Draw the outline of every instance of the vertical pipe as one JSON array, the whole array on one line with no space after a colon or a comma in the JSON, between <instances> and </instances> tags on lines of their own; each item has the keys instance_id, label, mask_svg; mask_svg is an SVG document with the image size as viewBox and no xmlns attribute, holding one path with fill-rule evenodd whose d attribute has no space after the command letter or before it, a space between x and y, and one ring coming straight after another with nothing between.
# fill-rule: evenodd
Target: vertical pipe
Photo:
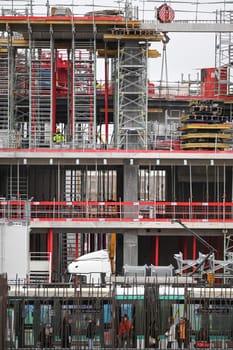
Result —
<instances>
[{"instance_id":1,"label":"vertical pipe","mask_svg":"<svg viewBox=\"0 0 233 350\"><path fill-rule=\"evenodd\" d=\"M15 54L12 43L12 32L8 31L8 78L9 76L8 83L8 129L12 130L15 126L14 123L14 93L14 74L15 58Z\"/></svg>"},{"instance_id":2,"label":"vertical pipe","mask_svg":"<svg viewBox=\"0 0 233 350\"><path fill-rule=\"evenodd\" d=\"M120 59L121 49L120 40L118 40L117 45L117 58L115 66L115 77L114 90L114 94L115 106L114 104L115 122L114 128L115 136L115 140L116 144L115 146L116 148L120 148L121 146L121 137L119 129L119 122L120 114L119 110L120 102L120 96L119 92L120 86Z\"/></svg>"},{"instance_id":3,"label":"vertical pipe","mask_svg":"<svg viewBox=\"0 0 233 350\"><path fill-rule=\"evenodd\" d=\"M96 116L96 74L97 70L96 53L97 52L96 47L96 38L97 32L94 14L93 17L93 48L92 46L93 52L92 51L94 62L94 67L92 67L92 69L94 68L93 94L93 102L92 115L93 113L92 120L92 140L95 147L96 148L97 137L96 136L97 127ZM94 6L93 8L93 15L94 13ZM94 0L93 1L93 7L94 5Z\"/></svg>"},{"instance_id":4,"label":"vertical pipe","mask_svg":"<svg viewBox=\"0 0 233 350\"><path fill-rule=\"evenodd\" d=\"M92 76L93 71L92 60L92 55L93 53L91 49L90 48L89 57L89 72L90 80L88 89L89 91L87 92L90 97L89 104L90 125L89 134L89 139L91 144L93 143L94 135L94 134L96 131L93 125L94 119L94 101L96 93L96 85L95 78L93 81Z\"/></svg>"},{"instance_id":5,"label":"vertical pipe","mask_svg":"<svg viewBox=\"0 0 233 350\"><path fill-rule=\"evenodd\" d=\"M216 169L217 170L216 175L216 198L217 200L215 201L220 202L219 188L220 184L219 177L219 166L217 166ZM220 208L218 205L218 218L221 216L219 216L220 214Z\"/></svg>"},{"instance_id":6,"label":"vertical pipe","mask_svg":"<svg viewBox=\"0 0 233 350\"><path fill-rule=\"evenodd\" d=\"M53 249L53 229L51 228L49 228L48 235L47 247L47 251L48 253L52 253Z\"/></svg>"},{"instance_id":7,"label":"vertical pipe","mask_svg":"<svg viewBox=\"0 0 233 350\"><path fill-rule=\"evenodd\" d=\"M52 267L53 255L53 229L51 228L49 228L48 235L47 249L49 264L50 268L49 273L49 282L51 282Z\"/></svg>"},{"instance_id":8,"label":"vertical pipe","mask_svg":"<svg viewBox=\"0 0 233 350\"><path fill-rule=\"evenodd\" d=\"M159 264L159 237L157 234L155 237L155 266L158 266Z\"/></svg>"},{"instance_id":9,"label":"vertical pipe","mask_svg":"<svg viewBox=\"0 0 233 350\"><path fill-rule=\"evenodd\" d=\"M57 59L57 54L56 49L53 48L53 44L52 47L51 54L52 52L51 58L52 58L51 62L51 66L52 84L51 98L52 104L52 134L54 135L56 132L56 73L57 67L56 69ZM51 39L52 41L52 38Z\"/></svg>"},{"instance_id":10,"label":"vertical pipe","mask_svg":"<svg viewBox=\"0 0 233 350\"><path fill-rule=\"evenodd\" d=\"M72 25L72 42L71 61L71 68L69 65L69 69L71 69L70 80L71 85L70 90L70 133L72 141L72 148L76 147L75 146L76 141L75 136L75 108L76 110L75 103L75 74L76 64L75 60L76 56L75 43L75 27L73 22Z\"/></svg>"},{"instance_id":11,"label":"vertical pipe","mask_svg":"<svg viewBox=\"0 0 233 350\"><path fill-rule=\"evenodd\" d=\"M195 260L196 260L197 254L197 241L196 237L193 237L193 241L192 254L192 259Z\"/></svg>"},{"instance_id":12,"label":"vertical pipe","mask_svg":"<svg viewBox=\"0 0 233 350\"><path fill-rule=\"evenodd\" d=\"M215 258L218 260L222 259L221 258L220 250L221 251L220 237L216 237L216 250L217 250L215 254L216 256ZM225 259L225 257L222 258Z\"/></svg>"},{"instance_id":13,"label":"vertical pipe","mask_svg":"<svg viewBox=\"0 0 233 350\"><path fill-rule=\"evenodd\" d=\"M231 202L233 202L233 167L231 167ZM233 208L231 205L231 219L233 215Z\"/></svg>"},{"instance_id":14,"label":"vertical pipe","mask_svg":"<svg viewBox=\"0 0 233 350\"><path fill-rule=\"evenodd\" d=\"M173 186L172 195L172 200L175 201L176 201L176 175L175 177L176 173L176 167L174 166L171 167L172 171L172 175L171 173Z\"/></svg>"},{"instance_id":15,"label":"vertical pipe","mask_svg":"<svg viewBox=\"0 0 233 350\"><path fill-rule=\"evenodd\" d=\"M223 170L223 218L224 222L226 218L226 206L225 208L226 200L226 166L224 163Z\"/></svg>"},{"instance_id":16,"label":"vertical pipe","mask_svg":"<svg viewBox=\"0 0 233 350\"><path fill-rule=\"evenodd\" d=\"M104 92L105 110L105 142L107 146L108 144L109 126L108 107L108 98L109 92L108 83L108 79L109 61L106 52L106 44L105 46L105 88Z\"/></svg>"},{"instance_id":17,"label":"vertical pipe","mask_svg":"<svg viewBox=\"0 0 233 350\"><path fill-rule=\"evenodd\" d=\"M191 207L190 210L190 218L194 217L193 216L193 211L192 202L193 198L192 187L192 168L190 163L189 168L189 177L190 193L189 197L190 197L189 199Z\"/></svg>"},{"instance_id":18,"label":"vertical pipe","mask_svg":"<svg viewBox=\"0 0 233 350\"><path fill-rule=\"evenodd\" d=\"M32 142L35 138L34 131L35 133L35 89L36 91L35 73L36 69L34 61L35 52L35 48L33 48L32 43L32 31L30 27L30 23L29 26L28 31L29 29L29 130L28 134L29 140L29 148L33 147L32 146Z\"/></svg>"},{"instance_id":19,"label":"vertical pipe","mask_svg":"<svg viewBox=\"0 0 233 350\"><path fill-rule=\"evenodd\" d=\"M205 199L208 204L209 201L209 170L208 172L209 168L207 164L206 169L206 199ZM208 219L209 210L208 209L208 205L206 208L206 219Z\"/></svg>"},{"instance_id":20,"label":"vertical pipe","mask_svg":"<svg viewBox=\"0 0 233 350\"><path fill-rule=\"evenodd\" d=\"M144 50L145 54L146 55L144 67L145 69L145 90L144 104L145 114L145 149L149 148L148 147L148 102L148 64L148 54L149 46L148 41L147 41L144 49L143 48L142 51L142 55L144 54L143 51Z\"/></svg>"},{"instance_id":21,"label":"vertical pipe","mask_svg":"<svg viewBox=\"0 0 233 350\"><path fill-rule=\"evenodd\" d=\"M184 259L187 259L187 237L184 237L183 242L183 255Z\"/></svg>"},{"instance_id":22,"label":"vertical pipe","mask_svg":"<svg viewBox=\"0 0 233 350\"><path fill-rule=\"evenodd\" d=\"M72 65L70 59L70 49L67 49L67 129L68 141L72 140L71 126L70 119L70 101L72 101L71 96L72 89L71 84L71 67Z\"/></svg>"},{"instance_id":23,"label":"vertical pipe","mask_svg":"<svg viewBox=\"0 0 233 350\"><path fill-rule=\"evenodd\" d=\"M79 254L79 233L76 233L76 237L75 240L76 238L75 244L76 242L75 249L75 258L78 258Z\"/></svg>"},{"instance_id":24,"label":"vertical pipe","mask_svg":"<svg viewBox=\"0 0 233 350\"><path fill-rule=\"evenodd\" d=\"M19 160L17 163L17 192L16 197L19 201L20 197L20 171Z\"/></svg>"},{"instance_id":25,"label":"vertical pipe","mask_svg":"<svg viewBox=\"0 0 233 350\"><path fill-rule=\"evenodd\" d=\"M60 162L58 162L57 167L57 201L61 201L61 173Z\"/></svg>"},{"instance_id":26,"label":"vertical pipe","mask_svg":"<svg viewBox=\"0 0 233 350\"><path fill-rule=\"evenodd\" d=\"M223 246L223 260L227 260L228 256L227 257L228 249L228 240L229 234L227 230L223 230L222 232L224 237ZM225 266L223 270L224 274L225 276L226 270ZM226 282L226 278L224 276L224 283Z\"/></svg>"}]
</instances>

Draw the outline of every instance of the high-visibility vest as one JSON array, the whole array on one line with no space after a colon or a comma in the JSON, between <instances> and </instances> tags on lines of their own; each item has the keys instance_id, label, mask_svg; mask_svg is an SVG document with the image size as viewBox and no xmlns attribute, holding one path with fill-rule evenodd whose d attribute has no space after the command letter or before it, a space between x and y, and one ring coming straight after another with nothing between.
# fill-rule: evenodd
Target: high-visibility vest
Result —
<instances>
[{"instance_id":1,"label":"high-visibility vest","mask_svg":"<svg viewBox=\"0 0 233 350\"><path fill-rule=\"evenodd\" d=\"M64 142L65 139L63 134L59 133L58 133L54 135L53 138L53 142L59 143Z\"/></svg>"}]
</instances>

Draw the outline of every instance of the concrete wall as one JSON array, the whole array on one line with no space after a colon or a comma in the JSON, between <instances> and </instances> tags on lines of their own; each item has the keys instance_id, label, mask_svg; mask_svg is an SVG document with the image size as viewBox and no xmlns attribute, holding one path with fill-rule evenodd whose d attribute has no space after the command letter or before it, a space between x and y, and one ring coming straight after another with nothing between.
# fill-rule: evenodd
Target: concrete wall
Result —
<instances>
[{"instance_id":1,"label":"concrete wall","mask_svg":"<svg viewBox=\"0 0 233 350\"><path fill-rule=\"evenodd\" d=\"M28 226L16 225L0 224L0 273L7 273L8 279L15 279L17 274L18 279L19 278L25 279L29 271L29 230Z\"/></svg>"}]
</instances>

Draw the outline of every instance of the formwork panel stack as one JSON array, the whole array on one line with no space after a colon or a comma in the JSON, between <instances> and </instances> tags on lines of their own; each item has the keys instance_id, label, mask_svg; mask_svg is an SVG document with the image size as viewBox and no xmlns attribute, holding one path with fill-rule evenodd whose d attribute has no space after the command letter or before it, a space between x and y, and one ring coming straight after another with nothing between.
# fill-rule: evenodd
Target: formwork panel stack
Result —
<instances>
[{"instance_id":1,"label":"formwork panel stack","mask_svg":"<svg viewBox=\"0 0 233 350\"><path fill-rule=\"evenodd\" d=\"M217 104L210 101L206 101L191 105L191 111L189 115L185 115L181 117L181 125L179 129L181 132L180 140L181 138L181 149L187 150L190 149L194 149L221 150L228 149L230 146L231 135L232 129L231 123L228 122L228 117L222 114L222 108Z\"/></svg>"}]
</instances>

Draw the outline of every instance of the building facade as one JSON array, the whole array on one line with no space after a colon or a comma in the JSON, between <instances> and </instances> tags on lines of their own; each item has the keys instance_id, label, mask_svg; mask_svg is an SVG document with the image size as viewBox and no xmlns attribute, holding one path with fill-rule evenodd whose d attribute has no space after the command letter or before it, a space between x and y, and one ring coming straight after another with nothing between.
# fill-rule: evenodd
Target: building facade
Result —
<instances>
[{"instance_id":1,"label":"building facade","mask_svg":"<svg viewBox=\"0 0 233 350\"><path fill-rule=\"evenodd\" d=\"M69 11L61 14L61 8L53 8L45 15L22 14L13 16L4 14L0 17L0 100L0 127L1 143L0 154L1 272L7 272L10 279L19 278L35 281L63 281L66 277L67 265L81 254L100 249L110 249L113 271L121 275L123 265L177 265L173 255L182 252L184 259L197 259L199 252L209 254L208 249L189 231L182 226L180 222L206 239L216 250L215 259L223 261L231 257L231 234L233 226L232 198L233 194L231 121L232 105L227 82L224 89L215 89L216 84L223 84L223 79L208 79L208 74L202 74L202 88L197 95L190 92L189 85L183 86L187 91L186 96L172 96L160 86L150 83L148 75L148 62L159 56L158 51L150 48L151 44L165 45L166 38L162 32L134 17L132 13L108 12L86 14L81 16Z\"/></svg>"}]
</instances>

